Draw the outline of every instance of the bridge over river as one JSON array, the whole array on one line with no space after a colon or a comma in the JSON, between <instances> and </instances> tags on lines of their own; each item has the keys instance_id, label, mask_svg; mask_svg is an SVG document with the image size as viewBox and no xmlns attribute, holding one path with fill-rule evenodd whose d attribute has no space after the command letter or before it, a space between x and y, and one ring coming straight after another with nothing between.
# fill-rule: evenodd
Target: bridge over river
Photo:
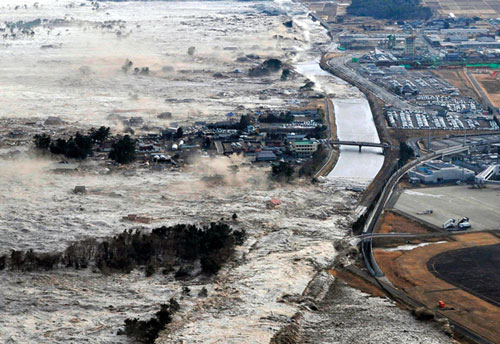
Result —
<instances>
[{"instance_id":1,"label":"bridge over river","mask_svg":"<svg viewBox=\"0 0 500 344\"><path fill-rule=\"evenodd\" d=\"M359 141L350 141L336 140L332 140L329 142L333 145L348 146L357 146L359 147L359 151L360 153L363 146L368 147L377 147L385 149L383 150L390 148L391 146L390 144L384 143L369 142Z\"/></svg>"}]
</instances>

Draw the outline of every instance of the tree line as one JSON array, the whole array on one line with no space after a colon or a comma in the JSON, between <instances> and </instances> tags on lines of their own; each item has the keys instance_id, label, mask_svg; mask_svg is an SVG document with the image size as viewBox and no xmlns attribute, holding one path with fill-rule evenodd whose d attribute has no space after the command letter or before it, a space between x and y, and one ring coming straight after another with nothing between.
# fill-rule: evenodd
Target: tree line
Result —
<instances>
[{"instance_id":1,"label":"tree line","mask_svg":"<svg viewBox=\"0 0 500 344\"><path fill-rule=\"evenodd\" d=\"M421 5L421 0L352 0L351 5L347 9L347 14L358 16L370 16L377 19L410 20L422 19L426 20L432 17L432 12L430 8Z\"/></svg>"},{"instance_id":2,"label":"tree line","mask_svg":"<svg viewBox=\"0 0 500 344\"><path fill-rule=\"evenodd\" d=\"M96 144L101 144L109 138L110 134L110 128L102 126L97 129L93 128L86 134L77 133L67 139L59 138L56 139L47 134L38 134L34 136L34 143L36 148L41 151L48 151L53 154L57 155L61 155L67 158L79 160L83 160L90 156L93 156L93 149ZM112 148L109 154L109 158L119 163L124 164L134 162L136 153L135 146L135 142L128 134L112 144Z\"/></svg>"},{"instance_id":3,"label":"tree line","mask_svg":"<svg viewBox=\"0 0 500 344\"><path fill-rule=\"evenodd\" d=\"M177 268L176 277L189 277L194 265L199 264L203 273L210 275L217 273L223 264L229 260L233 253L236 245L241 245L245 237L245 230L234 230L228 225L222 222L213 222L204 226L198 226L191 224L180 224L168 227L164 226L154 229L150 232L145 232L139 229L133 230L126 230L116 236L99 241L95 239L87 239L75 242L68 246L63 252L41 253L32 250L24 251L14 250L8 255L0 256L0 270L7 268L16 271L28 271L51 270L61 266L70 267L77 269L87 268L92 264L105 273L118 272L129 273L134 269L141 266L145 267L146 276L150 276L160 268L164 268L164 272L173 271Z\"/></svg>"}]
</instances>

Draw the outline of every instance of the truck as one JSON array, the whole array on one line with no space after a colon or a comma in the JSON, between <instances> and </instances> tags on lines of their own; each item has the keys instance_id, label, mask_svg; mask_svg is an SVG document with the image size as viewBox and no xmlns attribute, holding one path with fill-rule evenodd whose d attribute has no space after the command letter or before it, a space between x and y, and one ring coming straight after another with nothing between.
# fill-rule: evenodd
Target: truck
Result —
<instances>
[{"instance_id":1,"label":"truck","mask_svg":"<svg viewBox=\"0 0 500 344\"><path fill-rule=\"evenodd\" d=\"M444 222L442 226L444 228L442 229L453 230L456 226L456 220L451 218Z\"/></svg>"},{"instance_id":2,"label":"truck","mask_svg":"<svg viewBox=\"0 0 500 344\"><path fill-rule=\"evenodd\" d=\"M467 217L462 217L460 220L456 221L455 219L451 218L444 222L442 226L444 230L445 229L449 231L462 231L471 228L471 224L469 218Z\"/></svg>"},{"instance_id":3,"label":"truck","mask_svg":"<svg viewBox=\"0 0 500 344\"><path fill-rule=\"evenodd\" d=\"M461 229L465 230L472 227L471 226L471 225L468 217L463 217L458 223L458 228Z\"/></svg>"}]
</instances>

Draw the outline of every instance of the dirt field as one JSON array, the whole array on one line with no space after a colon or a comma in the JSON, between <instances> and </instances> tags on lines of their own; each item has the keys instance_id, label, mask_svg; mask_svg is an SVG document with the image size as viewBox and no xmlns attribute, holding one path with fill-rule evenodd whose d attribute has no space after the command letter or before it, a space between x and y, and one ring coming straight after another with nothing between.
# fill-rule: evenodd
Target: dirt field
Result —
<instances>
[{"instance_id":1,"label":"dirt field","mask_svg":"<svg viewBox=\"0 0 500 344\"><path fill-rule=\"evenodd\" d=\"M495 343L500 343L500 330L498 324L500 320L500 309L491 303L486 301L463 290L458 287L439 278L429 271L427 267L427 262L440 253L473 247L489 246L500 243L500 238L492 233L469 233L455 236L456 241L451 242L431 244L408 251L390 251L379 249L374 251L376 260L390 281L397 287L403 290L411 297L421 302L431 309L438 312L459 323ZM438 303L441 299L447 306L443 309L438 309ZM484 287L492 281L484 279L478 285L484 282ZM454 264L461 264L466 262L458 260ZM480 255L473 258L481 259ZM498 285L497 281L492 285Z\"/></svg>"},{"instance_id":2,"label":"dirt field","mask_svg":"<svg viewBox=\"0 0 500 344\"><path fill-rule=\"evenodd\" d=\"M406 217L396 213L392 211L387 211L382 215L381 219L377 225L376 232L379 233L410 233L419 234L435 232L429 227L421 224Z\"/></svg>"},{"instance_id":3,"label":"dirt field","mask_svg":"<svg viewBox=\"0 0 500 344\"><path fill-rule=\"evenodd\" d=\"M477 81L480 86L485 93L492 104L496 107L500 107L500 80L497 78L492 78L490 74L473 74L473 76Z\"/></svg>"},{"instance_id":4,"label":"dirt field","mask_svg":"<svg viewBox=\"0 0 500 344\"><path fill-rule=\"evenodd\" d=\"M472 97L477 100L481 101L481 97L474 91L474 87L465 75L465 73L460 69L443 69L437 70L432 72L439 77L445 80L454 86L459 89L460 93L464 96Z\"/></svg>"},{"instance_id":5,"label":"dirt field","mask_svg":"<svg viewBox=\"0 0 500 344\"><path fill-rule=\"evenodd\" d=\"M476 16L493 18L498 17L500 10L500 2L489 0L475 0L471 1L457 0L422 0L423 4L438 12L440 15L448 15L449 13L453 13L457 16L464 16L471 17Z\"/></svg>"}]
</instances>

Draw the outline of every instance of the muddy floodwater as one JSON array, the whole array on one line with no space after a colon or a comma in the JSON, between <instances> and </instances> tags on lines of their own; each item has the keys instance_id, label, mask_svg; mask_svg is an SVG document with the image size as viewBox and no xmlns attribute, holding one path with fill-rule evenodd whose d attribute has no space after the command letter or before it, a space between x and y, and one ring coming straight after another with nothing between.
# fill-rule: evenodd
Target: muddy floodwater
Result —
<instances>
[{"instance_id":1,"label":"muddy floodwater","mask_svg":"<svg viewBox=\"0 0 500 344\"><path fill-rule=\"evenodd\" d=\"M158 120L155 115L164 111L172 112L174 122L212 119L234 110L262 106L277 108L287 105L294 95L283 97L283 93L293 92L292 84L280 83L277 88L271 85L274 79L279 79L280 74L264 79L247 77L248 69L260 62L251 58L287 57L295 53L293 47L304 39L302 34L289 33L279 17L266 15L268 10L280 15L281 10L272 3L253 1L129 1L123 2L101 1L97 9L89 1L49 0L18 7L19 1L8 0L0 2L0 46L0 57L2 61L2 94L0 116L40 118L57 115L66 120L73 120L98 125L109 119L111 126L113 116L139 116L156 124L169 124ZM134 63L127 74L121 69L127 59ZM10 28L9 24L17 25L21 20L29 29ZM134 68L147 68L149 73L134 73ZM194 48L191 55L187 52L190 47Z\"/></svg>"},{"instance_id":2,"label":"muddy floodwater","mask_svg":"<svg viewBox=\"0 0 500 344\"><path fill-rule=\"evenodd\" d=\"M178 281L171 275L158 273L148 279L140 268L128 274L102 274L93 267L77 271L63 267L49 272L0 271L0 343L131 343L126 337L117 334L127 318L147 319L173 296L182 307L169 328L159 336L157 343L267 343L297 312L302 311L313 342L382 343L385 337L400 343L445 343L449 340L431 325L419 322L387 300L369 296L345 286L330 287L335 279L326 272L338 255L335 243L349 235L360 195L332 177L321 184L278 185L269 181L267 168L255 168L239 157L197 158L181 169L158 171L144 165L122 170L97 160L70 163L62 170L58 160L33 153L32 135L42 130L61 133L67 128L87 128L92 125L109 125L114 134L122 132L121 118L142 117L146 128L161 128L198 121L222 120L230 110L239 114L264 108L283 110L306 102L298 90L308 80L315 82L314 91L327 93L332 99L360 98L359 91L337 78L317 71L317 58L330 47L326 31L309 18L305 5L290 1L97 1L47 0L22 4L16 0L1 0L0 5L0 57L2 61L0 116L2 139L15 129L17 134L27 136L17 145L0 145L0 256L13 250L62 251L71 242L91 237L97 239L140 227L144 230L180 223L204 223L224 219L237 229L245 229L248 236L231 261L213 278L198 277L187 281ZM248 70L268 58L277 58L296 70L289 80L281 81L279 73L257 78L248 77ZM369 124L370 113L363 102L336 100L341 140L350 127L343 122L353 113L360 114L358 120ZM379 156L368 149L358 156L374 157L366 175L352 175L366 184L373 177ZM319 305L326 294L332 296L320 313L312 311L311 299L302 297L305 289L313 289ZM129 213L151 217L150 225L122 221ZM56 116L66 123L61 126L45 126L48 116ZM281 201L282 207L268 210L265 203L274 197ZM205 181L216 173L224 179L216 186ZM73 194L74 186L85 186L87 193ZM171 112L172 119L157 118L160 112ZM346 175L359 161L351 158ZM318 328L328 320L330 332ZM292 18L294 25L290 29L282 24ZM348 155L342 151L339 167ZM208 296L198 296L204 286Z\"/></svg>"}]
</instances>

